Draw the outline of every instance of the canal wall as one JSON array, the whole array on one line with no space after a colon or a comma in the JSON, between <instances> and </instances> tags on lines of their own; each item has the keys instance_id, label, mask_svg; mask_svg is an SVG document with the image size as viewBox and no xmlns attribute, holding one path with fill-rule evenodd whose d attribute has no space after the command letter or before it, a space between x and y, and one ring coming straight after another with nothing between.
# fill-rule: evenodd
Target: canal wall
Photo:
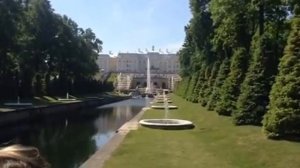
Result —
<instances>
[{"instance_id":1,"label":"canal wall","mask_svg":"<svg viewBox=\"0 0 300 168\"><path fill-rule=\"evenodd\" d=\"M37 106L26 108L13 110L13 111L4 112L0 112L0 127L5 126L11 125L22 122L27 122L51 116L64 116L75 115L78 113L83 113L79 111L86 108L88 108L95 107L128 99L130 97L108 97L104 98L91 99L80 101L70 102L62 104L48 105Z\"/></svg>"},{"instance_id":2,"label":"canal wall","mask_svg":"<svg viewBox=\"0 0 300 168\"><path fill-rule=\"evenodd\" d=\"M113 152L120 146L122 142L125 138L128 133L133 130L137 130L139 126L139 121L143 116L145 111L149 109L150 108L145 107L134 117L130 120L122 125L118 130L114 136L100 149L97 151L87 160L79 167L82 168L93 168L97 167L98 168L102 168L107 160L109 160Z\"/></svg>"}]
</instances>

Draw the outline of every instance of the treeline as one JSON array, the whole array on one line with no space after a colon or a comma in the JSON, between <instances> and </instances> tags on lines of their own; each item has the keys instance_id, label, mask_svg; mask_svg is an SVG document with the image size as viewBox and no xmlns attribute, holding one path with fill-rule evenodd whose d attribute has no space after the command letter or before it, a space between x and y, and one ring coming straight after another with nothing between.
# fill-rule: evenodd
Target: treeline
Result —
<instances>
[{"instance_id":1,"label":"treeline","mask_svg":"<svg viewBox=\"0 0 300 168\"><path fill-rule=\"evenodd\" d=\"M186 36L183 47L179 52L182 80L177 87L176 93L190 101L206 106L210 110L214 110L220 115L231 116L235 125L262 125L264 131L269 138L278 138L294 136L299 137L300 133L300 7L300 0L190 0L190 7L193 17L185 28Z\"/></svg>"},{"instance_id":2,"label":"treeline","mask_svg":"<svg viewBox=\"0 0 300 168\"><path fill-rule=\"evenodd\" d=\"M102 48L102 41L97 38L91 29L81 29L71 18L54 13L49 0L0 0L0 99L15 98L17 94L23 97L31 97L37 95L64 95L67 91L76 94L81 94L89 92L95 92L95 90L101 88L98 81L94 81L93 77L98 70L96 62L98 55Z\"/></svg>"}]
</instances>

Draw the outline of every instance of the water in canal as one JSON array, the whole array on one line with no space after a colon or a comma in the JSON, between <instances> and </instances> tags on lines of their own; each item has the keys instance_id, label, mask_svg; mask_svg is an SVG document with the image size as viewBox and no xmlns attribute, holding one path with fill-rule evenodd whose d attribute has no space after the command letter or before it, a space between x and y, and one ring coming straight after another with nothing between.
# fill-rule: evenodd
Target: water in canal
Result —
<instances>
[{"instance_id":1,"label":"water in canal","mask_svg":"<svg viewBox=\"0 0 300 168\"><path fill-rule=\"evenodd\" d=\"M0 128L0 143L21 143L19 144L34 146L40 149L42 154L51 164L53 168L77 168L93 154L98 149L108 142L118 128L137 114L146 104L145 99L131 99L91 109L87 109L79 112L75 112L71 117L44 118L39 121L30 123L22 124L13 127L5 128Z\"/></svg>"}]
</instances>

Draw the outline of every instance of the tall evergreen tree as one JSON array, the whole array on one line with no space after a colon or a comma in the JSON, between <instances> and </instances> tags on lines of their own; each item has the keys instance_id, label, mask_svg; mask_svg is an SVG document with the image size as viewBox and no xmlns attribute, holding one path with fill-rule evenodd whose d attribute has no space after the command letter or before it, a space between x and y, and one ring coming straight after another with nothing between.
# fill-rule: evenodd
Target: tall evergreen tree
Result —
<instances>
[{"instance_id":1,"label":"tall evergreen tree","mask_svg":"<svg viewBox=\"0 0 300 168\"><path fill-rule=\"evenodd\" d=\"M207 104L207 103L209 96L209 83L211 72L211 67L208 65L206 66L205 67L203 81L203 82L200 89L198 100L201 104L201 106L206 106Z\"/></svg>"},{"instance_id":2,"label":"tall evergreen tree","mask_svg":"<svg viewBox=\"0 0 300 168\"><path fill-rule=\"evenodd\" d=\"M199 83L200 71L199 71L194 74L196 74L195 77L196 75L195 82L191 96L189 101L194 102L192 103L196 103L198 102L198 98L199 92L198 87L197 87Z\"/></svg>"},{"instance_id":3,"label":"tall evergreen tree","mask_svg":"<svg viewBox=\"0 0 300 168\"><path fill-rule=\"evenodd\" d=\"M241 47L249 48L251 35L249 32L249 23L250 18L249 11L250 0L211 0L210 6L211 16L213 20L214 28L214 33L213 42L215 50L224 50L225 56L230 57L234 48Z\"/></svg>"},{"instance_id":4,"label":"tall evergreen tree","mask_svg":"<svg viewBox=\"0 0 300 168\"><path fill-rule=\"evenodd\" d=\"M249 124L260 125L263 116L266 111L266 107L269 102L268 96L271 88L271 83L273 83L273 76L275 76L279 57L282 53L282 45L283 39L282 35L284 32L284 22L286 15L280 0L270 1L265 0L258 3L256 9L258 9L256 13L258 13L258 29L257 33L253 36L252 45L252 58L250 62L250 66L246 75L245 81L243 82L241 90L241 94L239 97L237 105L237 110L233 114L233 119L234 123L239 125L244 124Z\"/></svg>"},{"instance_id":5,"label":"tall evergreen tree","mask_svg":"<svg viewBox=\"0 0 300 168\"><path fill-rule=\"evenodd\" d=\"M230 72L224 83L221 88L220 93L221 95L220 100L217 104L216 108L216 112L221 115L231 115L231 113L235 110L236 106L236 102L238 97L240 93L240 86L244 78L245 72L247 65L248 54L245 48L239 48L235 50L234 49L234 54L231 59Z\"/></svg>"},{"instance_id":6,"label":"tall evergreen tree","mask_svg":"<svg viewBox=\"0 0 300 168\"><path fill-rule=\"evenodd\" d=\"M212 68L207 84L208 84L208 88L206 89L204 98L202 106L203 105L208 105L210 101L211 96L213 93L213 92L215 81L217 77L219 68L220 68L220 63L221 62L217 61L213 64Z\"/></svg>"},{"instance_id":7,"label":"tall evergreen tree","mask_svg":"<svg viewBox=\"0 0 300 168\"><path fill-rule=\"evenodd\" d=\"M193 103L193 98L194 94L193 96L195 85L196 87L198 77L198 73L196 72L197 73L193 73L192 77L191 75L191 80L189 84L189 87L188 87L186 99L189 101L192 101Z\"/></svg>"},{"instance_id":8,"label":"tall evergreen tree","mask_svg":"<svg viewBox=\"0 0 300 168\"><path fill-rule=\"evenodd\" d=\"M230 71L229 75L222 86L220 91L221 95L220 101L217 104L216 110L219 114L224 115L230 115L235 108L235 105L240 92L240 85L244 78L245 71L247 67L248 55L250 39L249 21L248 8L250 1L248 0L239 0L235 1L229 0L212 0L211 7L212 17L216 26L215 31L214 39L213 40L215 48L218 52L224 52L226 57L231 57L230 66Z\"/></svg>"},{"instance_id":9,"label":"tall evergreen tree","mask_svg":"<svg viewBox=\"0 0 300 168\"><path fill-rule=\"evenodd\" d=\"M266 46L266 40L257 34L254 38L253 43L253 48L255 48L253 54L253 60L250 65L249 70L243 83L241 89L241 93L238 99L237 106L237 110L233 111L233 115L234 123L239 125L242 124L260 124L261 119L266 109L265 108L269 102L267 97L269 93L269 80L270 76L267 76L265 69L267 65L267 59L265 58L263 53Z\"/></svg>"},{"instance_id":10,"label":"tall evergreen tree","mask_svg":"<svg viewBox=\"0 0 300 168\"><path fill-rule=\"evenodd\" d=\"M279 73L277 77L276 76L276 81L272 88L270 96L270 102L269 109L264 119L263 124L263 128L268 137L273 138L280 137L292 134L300 135L300 75L300 17L300 13L296 13L296 16L292 20L292 29L288 38L288 43L285 49L285 55L281 58L279 68Z\"/></svg>"},{"instance_id":11,"label":"tall evergreen tree","mask_svg":"<svg viewBox=\"0 0 300 168\"><path fill-rule=\"evenodd\" d=\"M213 31L211 15L210 11L208 9L208 5L211 0L190 0L190 6L193 16L191 20L191 31L193 36L193 40L195 47L195 56L194 54L195 59L193 62L196 66L199 73L194 91L193 101L196 102L202 100L204 95L204 90L208 87L204 85L206 85L208 78L206 74L210 68L209 64L215 60L215 57L212 51L212 47L211 40Z\"/></svg>"},{"instance_id":12,"label":"tall evergreen tree","mask_svg":"<svg viewBox=\"0 0 300 168\"><path fill-rule=\"evenodd\" d=\"M186 38L183 47L179 52L179 57L182 68L181 74L184 76L189 76L189 82L187 92L185 92L188 97L188 100L195 102L199 99L198 98L199 92L202 86L202 82L198 81L202 79L201 74L205 73L203 68L206 64L214 59L213 55L211 51L211 42L210 42L212 30L212 21L210 17L210 13L208 9L208 4L210 0L190 0L190 8L192 12L193 17L190 21L189 26L185 28L186 34Z\"/></svg>"},{"instance_id":13,"label":"tall evergreen tree","mask_svg":"<svg viewBox=\"0 0 300 168\"><path fill-rule=\"evenodd\" d=\"M181 81L176 87L176 94L177 94L182 97L185 98L186 96L186 91L189 86L188 83L189 85L189 81L190 77L183 77Z\"/></svg>"},{"instance_id":14,"label":"tall evergreen tree","mask_svg":"<svg viewBox=\"0 0 300 168\"><path fill-rule=\"evenodd\" d=\"M179 61L181 69L181 73L180 71L181 76L189 76L191 69L191 58L195 51L192 38L193 38L190 30L190 26L188 25L189 26L185 26L185 34L186 34L184 43L182 48L178 53L179 57Z\"/></svg>"},{"instance_id":15,"label":"tall evergreen tree","mask_svg":"<svg viewBox=\"0 0 300 168\"><path fill-rule=\"evenodd\" d=\"M194 93L193 97L194 96L192 101L196 103L197 101L197 104L200 100L200 95L201 89L203 85L205 82L205 70L202 69L205 69L205 65L203 63L201 67L201 68L198 73L198 76L195 88L194 89Z\"/></svg>"},{"instance_id":16,"label":"tall evergreen tree","mask_svg":"<svg viewBox=\"0 0 300 168\"><path fill-rule=\"evenodd\" d=\"M228 58L225 58L220 66L217 76L212 89L214 89L213 90L209 98L208 105L208 110L214 110L218 101L220 101L221 93L221 88L224 82L230 71L230 62Z\"/></svg>"}]
</instances>

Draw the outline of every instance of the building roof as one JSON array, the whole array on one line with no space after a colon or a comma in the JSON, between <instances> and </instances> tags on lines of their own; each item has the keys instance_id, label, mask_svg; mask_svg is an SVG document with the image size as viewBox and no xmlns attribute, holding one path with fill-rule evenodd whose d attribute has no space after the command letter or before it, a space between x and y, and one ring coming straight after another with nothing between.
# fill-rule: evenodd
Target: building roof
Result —
<instances>
[{"instance_id":1,"label":"building roof","mask_svg":"<svg viewBox=\"0 0 300 168\"><path fill-rule=\"evenodd\" d=\"M99 54L99 57L110 57L110 55L108 54Z\"/></svg>"}]
</instances>

